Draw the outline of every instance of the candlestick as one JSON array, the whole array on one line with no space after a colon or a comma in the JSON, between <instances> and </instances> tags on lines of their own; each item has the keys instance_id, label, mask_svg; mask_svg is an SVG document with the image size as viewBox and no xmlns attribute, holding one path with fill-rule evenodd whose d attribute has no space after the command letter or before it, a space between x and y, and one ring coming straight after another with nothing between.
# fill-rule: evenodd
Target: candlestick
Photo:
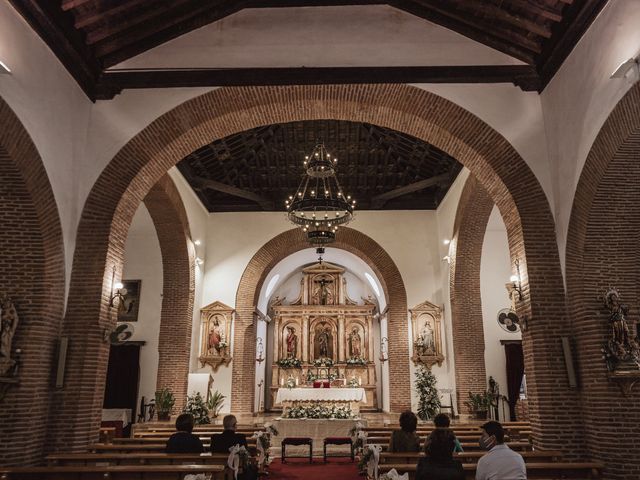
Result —
<instances>
[{"instance_id":1,"label":"candlestick","mask_svg":"<svg viewBox=\"0 0 640 480\"><path fill-rule=\"evenodd\" d=\"M358 385L361 386L362 382L361 377L360 375L358 378Z\"/></svg>"},{"instance_id":2,"label":"candlestick","mask_svg":"<svg viewBox=\"0 0 640 480\"><path fill-rule=\"evenodd\" d=\"M281 386L284 386L284 380L282 377L281 382Z\"/></svg>"},{"instance_id":3,"label":"candlestick","mask_svg":"<svg viewBox=\"0 0 640 480\"><path fill-rule=\"evenodd\" d=\"M295 380L295 385L298 386L298 383L299 381L297 377Z\"/></svg>"}]
</instances>

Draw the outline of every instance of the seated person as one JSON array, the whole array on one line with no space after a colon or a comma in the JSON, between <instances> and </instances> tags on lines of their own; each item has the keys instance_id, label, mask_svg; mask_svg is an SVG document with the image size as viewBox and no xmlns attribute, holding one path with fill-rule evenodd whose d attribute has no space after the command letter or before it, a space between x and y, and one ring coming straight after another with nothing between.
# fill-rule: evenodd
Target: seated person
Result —
<instances>
[{"instance_id":1,"label":"seated person","mask_svg":"<svg viewBox=\"0 0 640 480\"><path fill-rule=\"evenodd\" d=\"M453 452L455 441L455 435L448 429L435 429L430 436L430 442L427 447L426 453L426 457L419 460L416 471L416 480L465 480L465 474L462 463L458 460L453 459Z\"/></svg>"},{"instance_id":2,"label":"seated person","mask_svg":"<svg viewBox=\"0 0 640 480\"><path fill-rule=\"evenodd\" d=\"M214 434L211 438L211 449L212 453L229 453L230 448L236 445L247 447L246 435L236 434L237 420L234 415L226 415L223 419L223 424L224 430L222 434Z\"/></svg>"},{"instance_id":3,"label":"seated person","mask_svg":"<svg viewBox=\"0 0 640 480\"><path fill-rule=\"evenodd\" d=\"M489 421L482 426L483 433L479 442L482 448L489 451L484 456L479 459L476 471L476 480L526 480L527 476L525 463L522 456L504 444L504 431L502 426L499 422L493 421Z\"/></svg>"},{"instance_id":4,"label":"seated person","mask_svg":"<svg viewBox=\"0 0 640 480\"><path fill-rule=\"evenodd\" d=\"M436 429L450 429L450 420L448 415L444 413L440 413L434 417L433 421ZM464 452L461 444L454 434L455 445L454 449L454 453ZM426 449L426 443L425 446Z\"/></svg>"},{"instance_id":5,"label":"seated person","mask_svg":"<svg viewBox=\"0 0 640 480\"><path fill-rule=\"evenodd\" d=\"M412 411L405 411L400 416L399 422L401 427L401 430L394 430L390 438L388 452L418 452L420 448L420 439L416 432L417 424L417 417Z\"/></svg>"},{"instance_id":6,"label":"seated person","mask_svg":"<svg viewBox=\"0 0 640 480\"><path fill-rule=\"evenodd\" d=\"M191 453L198 454L204 452L204 448L200 438L192 433L194 426L194 418L191 414L185 413L177 417L175 424L177 432L171 435L171 436L166 443L165 452L168 453Z\"/></svg>"}]
</instances>

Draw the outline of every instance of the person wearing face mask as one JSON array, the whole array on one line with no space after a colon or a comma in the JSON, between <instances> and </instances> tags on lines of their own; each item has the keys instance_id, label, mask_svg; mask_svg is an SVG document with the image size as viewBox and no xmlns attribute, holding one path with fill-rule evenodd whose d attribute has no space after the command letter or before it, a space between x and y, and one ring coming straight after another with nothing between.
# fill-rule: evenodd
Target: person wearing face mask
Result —
<instances>
[{"instance_id":1,"label":"person wearing face mask","mask_svg":"<svg viewBox=\"0 0 640 480\"><path fill-rule=\"evenodd\" d=\"M484 456L479 459L476 471L476 480L526 480L527 476L525 463L521 455L514 451L504 444L504 431L502 425L498 422L494 421L490 421L481 426L483 432L479 441L480 445L483 449L488 451Z\"/></svg>"}]
</instances>

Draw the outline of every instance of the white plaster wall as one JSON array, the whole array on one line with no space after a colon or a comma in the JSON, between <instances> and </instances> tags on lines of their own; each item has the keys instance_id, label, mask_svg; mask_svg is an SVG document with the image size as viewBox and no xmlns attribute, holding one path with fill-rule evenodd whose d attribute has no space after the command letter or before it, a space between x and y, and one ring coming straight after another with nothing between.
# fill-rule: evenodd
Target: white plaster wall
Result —
<instances>
[{"instance_id":1,"label":"white plaster wall","mask_svg":"<svg viewBox=\"0 0 640 480\"><path fill-rule=\"evenodd\" d=\"M203 27L123 62L113 68L214 67L332 66L425 65L520 64L520 61L437 25L386 5L367 6L316 7L264 9L246 9L207 26ZM194 53L185 57L185 51Z\"/></svg>"},{"instance_id":2,"label":"white plaster wall","mask_svg":"<svg viewBox=\"0 0 640 480\"><path fill-rule=\"evenodd\" d=\"M547 134L555 203L557 232L561 261L564 269L567 232L575 190L587 155L601 127L617 103L632 85L627 79L609 79L617 66L640 52L640 0L615 0L608 3L586 33L541 95L545 127Z\"/></svg>"},{"instance_id":3,"label":"white plaster wall","mask_svg":"<svg viewBox=\"0 0 640 480\"><path fill-rule=\"evenodd\" d=\"M125 260L123 278L133 280L141 280L141 291L139 308L138 321L133 323L135 329L134 334L130 340L147 342L140 349L140 378L139 383L138 406L143 395L147 403L155 397L159 354L158 350L160 323L162 304L163 278L162 257L159 243L153 222L146 208L143 204L137 210L127 237L125 252Z\"/></svg>"},{"instance_id":4,"label":"white plaster wall","mask_svg":"<svg viewBox=\"0 0 640 480\"><path fill-rule=\"evenodd\" d=\"M506 228L497 207L494 207L489 220L484 238L482 250L480 281L484 335L485 339L485 362L487 378L491 375L499 384L501 394L507 395L506 359L504 347L499 340L521 340L521 333L510 333L503 330L497 323L497 314L499 310L510 307L511 303L506 290L505 285L509 280L512 273Z\"/></svg>"}]
</instances>

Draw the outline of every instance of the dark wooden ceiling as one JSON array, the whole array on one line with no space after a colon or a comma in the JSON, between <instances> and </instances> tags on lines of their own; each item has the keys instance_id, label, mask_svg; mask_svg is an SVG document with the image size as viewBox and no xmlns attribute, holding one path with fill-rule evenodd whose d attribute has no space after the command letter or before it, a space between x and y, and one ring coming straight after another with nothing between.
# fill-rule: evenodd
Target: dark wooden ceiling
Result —
<instances>
[{"instance_id":1,"label":"dark wooden ceiling","mask_svg":"<svg viewBox=\"0 0 640 480\"><path fill-rule=\"evenodd\" d=\"M311 152L318 141L323 141L328 151L339 159L337 177L344 191L358 201L358 210L375 209L412 210L437 208L462 167L456 160L437 148L416 138L388 129L368 124L333 120L315 120L271 125L242 132L214 142L194 152L179 163L178 168L210 212L251 211L284 211L284 201L297 190L303 175L303 158Z\"/></svg>"},{"instance_id":2,"label":"dark wooden ceiling","mask_svg":"<svg viewBox=\"0 0 640 480\"><path fill-rule=\"evenodd\" d=\"M127 76L104 72L105 69L198 28L221 19L245 8L266 8L315 6L387 4L452 30L525 62L525 66L497 66L493 81L508 81L529 90L534 89L541 91L551 78L608 0L304 0L10 0L49 45L91 98L109 98L124 88L139 88L198 85L221 85L220 75L207 75L201 71L192 79L187 71L181 71L178 80L168 72L157 72L152 78L131 73ZM486 82L488 73L470 66L466 75L447 75L447 70L422 71L400 67L378 72L377 83L399 81L406 83L437 81L464 82ZM326 75L301 76L298 83L328 83L330 78L339 78L348 83L371 81L370 72L343 72L338 66ZM235 80L233 73L224 71L225 84L260 84L264 82L278 83L283 75L271 77L245 71ZM288 83L296 83L294 68L285 72Z\"/></svg>"}]
</instances>

